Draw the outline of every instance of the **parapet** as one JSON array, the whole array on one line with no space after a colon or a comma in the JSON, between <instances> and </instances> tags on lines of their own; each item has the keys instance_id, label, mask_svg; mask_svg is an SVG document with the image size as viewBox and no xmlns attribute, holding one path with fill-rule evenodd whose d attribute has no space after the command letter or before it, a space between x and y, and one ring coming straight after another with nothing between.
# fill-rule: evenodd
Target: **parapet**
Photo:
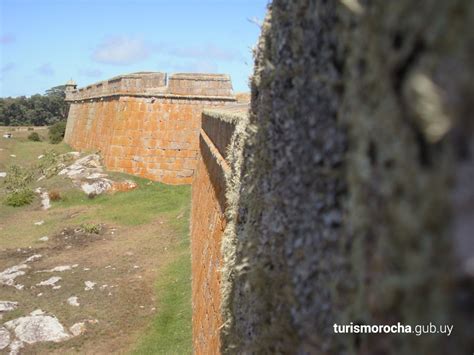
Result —
<instances>
[{"instance_id":1,"label":"parapet","mask_svg":"<svg viewBox=\"0 0 474 355\"><path fill-rule=\"evenodd\" d=\"M223 74L205 74L183 73L170 74L158 72L139 72L119 76L78 89L66 93L66 101L77 101L114 96L134 96L157 97L181 97L202 99L217 98L223 100L235 101L230 76Z\"/></svg>"}]
</instances>

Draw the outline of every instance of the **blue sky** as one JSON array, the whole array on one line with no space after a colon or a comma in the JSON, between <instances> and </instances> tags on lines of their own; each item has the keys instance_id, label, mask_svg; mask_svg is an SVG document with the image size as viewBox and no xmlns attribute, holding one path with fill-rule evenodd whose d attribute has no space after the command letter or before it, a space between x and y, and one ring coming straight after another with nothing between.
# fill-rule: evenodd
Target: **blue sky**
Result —
<instances>
[{"instance_id":1,"label":"blue sky","mask_svg":"<svg viewBox=\"0 0 474 355\"><path fill-rule=\"evenodd\" d=\"M186 72L203 72L226 73L231 75L235 91L248 91L248 79L253 67L252 49L258 38L260 30L254 20L263 21L268 0L0 0L0 97L27 95L42 93L51 87L64 83L72 77L80 87L121 74L139 71Z\"/></svg>"}]
</instances>

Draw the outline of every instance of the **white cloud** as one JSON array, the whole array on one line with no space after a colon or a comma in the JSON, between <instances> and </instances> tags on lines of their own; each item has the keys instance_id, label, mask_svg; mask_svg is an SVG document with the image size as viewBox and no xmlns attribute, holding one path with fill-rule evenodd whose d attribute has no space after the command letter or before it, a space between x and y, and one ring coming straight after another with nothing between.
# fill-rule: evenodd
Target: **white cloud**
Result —
<instances>
[{"instance_id":1,"label":"white cloud","mask_svg":"<svg viewBox=\"0 0 474 355\"><path fill-rule=\"evenodd\" d=\"M77 72L79 72L79 75L87 77L96 78L102 76L102 71L98 69L88 68L84 69L81 69Z\"/></svg>"},{"instance_id":2,"label":"white cloud","mask_svg":"<svg viewBox=\"0 0 474 355\"><path fill-rule=\"evenodd\" d=\"M127 65L139 62L149 57L151 50L150 46L143 39L126 36L114 36L107 38L97 46L92 56L93 60L102 63L117 65Z\"/></svg>"},{"instance_id":3,"label":"white cloud","mask_svg":"<svg viewBox=\"0 0 474 355\"><path fill-rule=\"evenodd\" d=\"M209 59L221 61L237 61L243 58L236 50L227 49L211 44L204 44L206 45L195 46L177 47L173 47L167 50L168 54L178 57L188 58Z\"/></svg>"},{"instance_id":4,"label":"white cloud","mask_svg":"<svg viewBox=\"0 0 474 355\"><path fill-rule=\"evenodd\" d=\"M36 68L37 73L38 73L45 76L53 76L54 74L54 70L50 63L45 63Z\"/></svg>"},{"instance_id":5,"label":"white cloud","mask_svg":"<svg viewBox=\"0 0 474 355\"><path fill-rule=\"evenodd\" d=\"M215 62L203 60L192 61L178 62L174 61L172 62L163 60L158 62L157 70L161 71L172 72L178 73L178 72L201 73L218 73L218 66Z\"/></svg>"}]
</instances>

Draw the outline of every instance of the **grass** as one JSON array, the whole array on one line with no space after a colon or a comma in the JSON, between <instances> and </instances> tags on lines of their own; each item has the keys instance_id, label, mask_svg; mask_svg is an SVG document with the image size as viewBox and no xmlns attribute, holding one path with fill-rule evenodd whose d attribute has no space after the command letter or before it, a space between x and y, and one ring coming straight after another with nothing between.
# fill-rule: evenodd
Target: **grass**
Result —
<instances>
[{"instance_id":1,"label":"grass","mask_svg":"<svg viewBox=\"0 0 474 355\"><path fill-rule=\"evenodd\" d=\"M136 177L128 176L126 177L134 181L139 185L137 189L126 192L118 192L113 195L101 195L91 199L79 190L69 190L62 193L62 200L53 203L53 208L65 208L73 206L82 206L98 207L93 213L97 219L101 219L128 226L136 226L148 223L159 214L172 218L178 215L184 206L190 199L190 186L172 186L150 181Z\"/></svg>"},{"instance_id":2,"label":"grass","mask_svg":"<svg viewBox=\"0 0 474 355\"><path fill-rule=\"evenodd\" d=\"M192 317L191 300L191 284L190 280L191 270L191 266L189 248L189 239L187 238L182 240L177 250L174 260L168 265L163 274L159 275L156 285L156 291L159 301L158 308L158 312L146 334L141 339L138 347L133 354L192 354L192 336L191 321ZM188 229L188 218L183 218L176 226L178 230Z\"/></svg>"},{"instance_id":3,"label":"grass","mask_svg":"<svg viewBox=\"0 0 474 355\"><path fill-rule=\"evenodd\" d=\"M4 139L6 142L3 144L5 151L8 151L8 155L3 159L1 159L0 168L2 168L2 165L7 165L19 162L23 165L28 165L39 162L38 161L37 157L47 151L53 149L61 154L72 150L67 144L63 143L55 144L53 145L45 141L46 137L46 132L38 131L43 141L39 142L34 142L30 141L26 138L26 134L20 135L20 133L14 134L14 137L17 136L19 137L8 140ZM16 157L8 156L10 155L16 155Z\"/></svg>"},{"instance_id":4,"label":"grass","mask_svg":"<svg viewBox=\"0 0 474 355\"><path fill-rule=\"evenodd\" d=\"M0 204L0 249L5 257L0 262L0 267L9 267L24 258L18 254L10 259L6 256L21 248L44 254L44 259L34 264L38 268L50 268L57 265L77 263L92 270L86 272L79 268L72 274L64 274L64 287L42 297L37 297L35 293L20 294L10 288L5 296L18 301L22 306L13 313L8 314L10 318L23 315L33 309L42 308L54 313L68 325L86 316L100 319L100 327L84 336L64 343L35 345L31 350L41 353L61 354L66 353L108 353L113 352L141 354L192 354L191 321L191 296L189 234L190 186L171 186L119 173L109 173L112 179L125 178L135 181L138 185L136 190L103 195L90 199L67 179L59 175L32 184L32 188L40 186L49 191L54 190L60 194L61 200L53 201L51 210L42 211L37 196L31 205L16 208ZM35 142L28 141L27 136L30 132L14 133L14 139L0 141L0 171L5 171L9 165L16 164L26 167L38 164L38 155L52 149L62 154L71 150L66 144L52 145L45 141ZM93 227L104 223L110 228L116 228L115 234L99 235L93 245L69 249L56 249L58 242L53 237L66 227L88 226ZM104 298L100 293L84 292L83 282L87 278L103 283L116 283L120 285L110 298ZM73 293L78 294L84 303L80 315L63 301ZM34 284L44 275L31 272L32 281L25 280ZM43 243L37 240L46 235L50 237L49 242ZM127 330L119 339L115 338L118 331ZM44 219L44 224L38 227L33 223ZM116 270L104 267L112 264ZM147 311L153 306L157 312ZM134 268L135 264L141 265L139 269ZM41 131L42 139L47 134Z\"/></svg>"}]
</instances>

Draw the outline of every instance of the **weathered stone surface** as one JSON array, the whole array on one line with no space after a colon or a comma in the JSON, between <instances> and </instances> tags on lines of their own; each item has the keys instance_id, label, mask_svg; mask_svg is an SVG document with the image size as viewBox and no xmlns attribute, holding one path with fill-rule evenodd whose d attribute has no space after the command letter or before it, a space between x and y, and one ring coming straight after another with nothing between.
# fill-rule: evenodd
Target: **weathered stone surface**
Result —
<instances>
[{"instance_id":1,"label":"weathered stone surface","mask_svg":"<svg viewBox=\"0 0 474 355\"><path fill-rule=\"evenodd\" d=\"M84 290L87 291L93 290L96 284L96 282L88 281L86 281L84 282L85 286Z\"/></svg>"},{"instance_id":2,"label":"weathered stone surface","mask_svg":"<svg viewBox=\"0 0 474 355\"><path fill-rule=\"evenodd\" d=\"M225 203L237 201L238 211L226 223L235 223L233 243L223 251L236 249L234 257L223 262L221 278L223 304L222 351L229 353L362 354L467 353L474 347L472 332L468 331L474 309L470 300L473 287L471 268L474 252L472 233L474 214L472 171L474 152L473 98L474 88L474 34L470 28L474 20L474 2L454 0L344 1L274 0L263 27L262 36L257 48L248 137L244 151L241 187L236 196ZM333 324L393 324L399 321L403 324L456 324L453 336L408 336L404 334L334 334ZM221 175L209 163L206 172L216 181ZM220 216L209 210L202 220L218 221ZM203 309L194 309L197 316L202 316Z\"/></svg>"},{"instance_id":3,"label":"weathered stone surface","mask_svg":"<svg viewBox=\"0 0 474 355\"><path fill-rule=\"evenodd\" d=\"M51 203L49 195L47 191L45 191L41 188L38 188L34 191L40 195L41 202L41 206L43 210L48 210L50 207L51 209Z\"/></svg>"},{"instance_id":4,"label":"weathered stone surface","mask_svg":"<svg viewBox=\"0 0 474 355\"><path fill-rule=\"evenodd\" d=\"M46 280L42 281L41 282L36 285L38 286L56 286L56 283L60 281L62 278L57 276L53 276Z\"/></svg>"},{"instance_id":5,"label":"weathered stone surface","mask_svg":"<svg viewBox=\"0 0 474 355\"><path fill-rule=\"evenodd\" d=\"M19 341L31 344L39 342L60 342L69 339L70 336L55 316L32 314L28 316L22 317L9 321L4 324L7 329L11 330Z\"/></svg>"},{"instance_id":6,"label":"weathered stone surface","mask_svg":"<svg viewBox=\"0 0 474 355\"><path fill-rule=\"evenodd\" d=\"M0 301L0 312L6 312L15 310L18 306L18 302L8 301Z\"/></svg>"},{"instance_id":7,"label":"weathered stone surface","mask_svg":"<svg viewBox=\"0 0 474 355\"><path fill-rule=\"evenodd\" d=\"M74 336L78 336L82 334L86 331L86 327L84 322L80 322L73 324L69 329L72 335Z\"/></svg>"},{"instance_id":8,"label":"weathered stone surface","mask_svg":"<svg viewBox=\"0 0 474 355\"><path fill-rule=\"evenodd\" d=\"M77 307L81 305L80 304L78 301L78 297L76 296L72 296L68 298L67 301L69 305Z\"/></svg>"},{"instance_id":9,"label":"weathered stone surface","mask_svg":"<svg viewBox=\"0 0 474 355\"><path fill-rule=\"evenodd\" d=\"M203 114L203 123L201 131L200 148L200 155L196 175L193 182L191 238L193 279L192 283L193 305L193 349L196 354L210 354L218 353L221 346L221 341L219 334L223 324L221 313L223 298L225 303L227 295L221 296L222 281L221 272L223 272L225 282L232 252L233 238L228 238L233 226L228 224L228 220L234 213L231 206L236 206L235 200L238 181L240 156L242 139L244 132L243 128L247 122L248 104L241 104L205 110Z\"/></svg>"},{"instance_id":10,"label":"weathered stone surface","mask_svg":"<svg viewBox=\"0 0 474 355\"><path fill-rule=\"evenodd\" d=\"M24 270L28 268L29 267L25 264L19 264L21 265L16 265L6 269L0 273L0 284L6 285L9 286L13 286L21 289L24 286L17 284L15 284L15 280L16 278L25 274Z\"/></svg>"},{"instance_id":11,"label":"weathered stone surface","mask_svg":"<svg viewBox=\"0 0 474 355\"><path fill-rule=\"evenodd\" d=\"M8 330L5 327L1 326L0 327L0 350L2 350L6 348L10 343L10 334Z\"/></svg>"},{"instance_id":12,"label":"weathered stone surface","mask_svg":"<svg viewBox=\"0 0 474 355\"><path fill-rule=\"evenodd\" d=\"M156 81L150 81L146 78L161 73L148 73L146 74L133 74L135 82L142 82L133 87L128 85L130 78L124 76L79 90L70 96L71 104L66 132L65 141L75 148L82 150L92 149L99 150L104 158L105 165L108 170L124 172L171 184L187 184L191 183L196 164L201 113L204 108L234 102L230 79L227 75L197 74L174 74L170 76L168 86L149 87L163 83ZM91 100L82 101L85 97Z\"/></svg>"}]
</instances>

